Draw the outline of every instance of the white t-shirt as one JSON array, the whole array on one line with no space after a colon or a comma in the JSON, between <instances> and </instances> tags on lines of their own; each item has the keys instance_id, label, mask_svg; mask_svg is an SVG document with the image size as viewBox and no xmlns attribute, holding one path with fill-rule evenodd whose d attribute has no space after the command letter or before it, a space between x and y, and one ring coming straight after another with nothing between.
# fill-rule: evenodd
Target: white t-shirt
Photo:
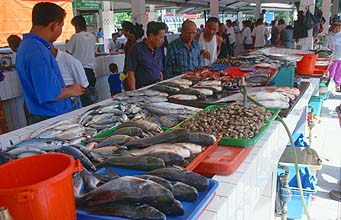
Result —
<instances>
[{"instance_id":1,"label":"white t-shirt","mask_svg":"<svg viewBox=\"0 0 341 220\"><path fill-rule=\"evenodd\" d=\"M89 83L86 76L85 71L81 63L71 55L58 49L58 51L55 59L58 65L63 78L66 86L77 83L81 84L82 86L86 88L89 84Z\"/></svg>"},{"instance_id":2,"label":"white t-shirt","mask_svg":"<svg viewBox=\"0 0 341 220\"><path fill-rule=\"evenodd\" d=\"M265 35L269 36L266 26L263 24L261 24L254 28L252 32L252 36L255 37L255 47L262 47L266 46Z\"/></svg>"},{"instance_id":3,"label":"white t-shirt","mask_svg":"<svg viewBox=\"0 0 341 220\"><path fill-rule=\"evenodd\" d=\"M244 41L245 36L246 38L246 39L244 43L247 44L252 44L251 29L249 27L245 27L242 32L242 40Z\"/></svg>"},{"instance_id":4,"label":"white t-shirt","mask_svg":"<svg viewBox=\"0 0 341 220\"><path fill-rule=\"evenodd\" d=\"M114 51L121 49L121 45L117 40L116 43L111 39L109 43L109 50Z\"/></svg>"},{"instance_id":5,"label":"white t-shirt","mask_svg":"<svg viewBox=\"0 0 341 220\"><path fill-rule=\"evenodd\" d=\"M198 43L200 48L200 50L207 50L210 54L210 60L207 59L202 57L201 55L202 61L202 65L207 66L205 65L210 65L214 62L216 61L217 57L217 37L215 34L212 38L210 42L205 41L204 37L204 33L203 31L200 35Z\"/></svg>"},{"instance_id":6,"label":"white t-shirt","mask_svg":"<svg viewBox=\"0 0 341 220\"><path fill-rule=\"evenodd\" d=\"M235 36L235 32L234 27L230 26L232 27L227 27L226 32L226 33L229 37L230 44L231 44L235 43L236 39Z\"/></svg>"},{"instance_id":7,"label":"white t-shirt","mask_svg":"<svg viewBox=\"0 0 341 220\"><path fill-rule=\"evenodd\" d=\"M94 69L95 63L96 40L96 37L92 34L88 32L80 32L73 35L72 36L70 40L66 45L66 49L70 54L81 62L84 68L87 68Z\"/></svg>"}]
</instances>

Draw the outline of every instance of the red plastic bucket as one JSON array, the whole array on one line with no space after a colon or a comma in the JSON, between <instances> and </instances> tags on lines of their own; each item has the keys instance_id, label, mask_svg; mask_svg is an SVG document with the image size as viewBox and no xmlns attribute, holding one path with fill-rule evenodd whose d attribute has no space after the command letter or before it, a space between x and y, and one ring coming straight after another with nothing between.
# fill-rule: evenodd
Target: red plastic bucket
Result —
<instances>
[{"instance_id":1,"label":"red plastic bucket","mask_svg":"<svg viewBox=\"0 0 341 220\"><path fill-rule=\"evenodd\" d=\"M14 220L76 220L76 214L75 201L74 197L72 174L83 169L79 160L74 160L71 156L60 153L48 153L19 159L0 166L0 206L7 207Z\"/></svg>"},{"instance_id":2,"label":"red plastic bucket","mask_svg":"<svg viewBox=\"0 0 341 220\"><path fill-rule=\"evenodd\" d=\"M315 66L316 61L318 57L318 54L298 54L296 55L303 56L302 60L296 63L296 73L302 75L310 75L314 74Z\"/></svg>"}]
</instances>

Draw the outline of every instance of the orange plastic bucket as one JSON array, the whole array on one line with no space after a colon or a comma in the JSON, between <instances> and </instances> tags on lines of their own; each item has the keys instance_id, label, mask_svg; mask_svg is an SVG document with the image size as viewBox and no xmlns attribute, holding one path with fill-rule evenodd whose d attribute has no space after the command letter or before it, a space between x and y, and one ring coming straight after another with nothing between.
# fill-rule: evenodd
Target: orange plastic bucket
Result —
<instances>
[{"instance_id":1,"label":"orange plastic bucket","mask_svg":"<svg viewBox=\"0 0 341 220\"><path fill-rule=\"evenodd\" d=\"M0 166L0 206L7 207L14 220L76 220L76 214L75 201L74 197L72 174L83 169L79 160L74 160L71 156L60 153L48 153L19 159Z\"/></svg>"},{"instance_id":2,"label":"orange plastic bucket","mask_svg":"<svg viewBox=\"0 0 341 220\"><path fill-rule=\"evenodd\" d=\"M302 75L310 75L314 74L315 66L316 61L318 57L318 54L298 54L296 55L303 56L302 60L297 62L296 65L296 73Z\"/></svg>"}]
</instances>

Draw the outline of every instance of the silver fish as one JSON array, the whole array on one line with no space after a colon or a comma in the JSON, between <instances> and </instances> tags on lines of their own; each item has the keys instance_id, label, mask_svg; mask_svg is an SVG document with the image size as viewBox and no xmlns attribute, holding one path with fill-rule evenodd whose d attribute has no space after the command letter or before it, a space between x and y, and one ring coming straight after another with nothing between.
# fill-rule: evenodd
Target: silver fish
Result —
<instances>
[{"instance_id":1,"label":"silver fish","mask_svg":"<svg viewBox=\"0 0 341 220\"><path fill-rule=\"evenodd\" d=\"M144 90L143 91L144 95L149 96L156 96L160 95L160 92L156 90L148 89Z\"/></svg>"},{"instance_id":2,"label":"silver fish","mask_svg":"<svg viewBox=\"0 0 341 220\"><path fill-rule=\"evenodd\" d=\"M47 152L39 148L31 146L25 146L23 147L18 147L8 151L8 153L12 154L12 155L16 156L23 153L28 152L35 152L39 154L45 153Z\"/></svg>"},{"instance_id":3,"label":"silver fish","mask_svg":"<svg viewBox=\"0 0 341 220\"><path fill-rule=\"evenodd\" d=\"M161 143L163 144L158 144L139 150L130 150L129 152L134 155L137 156L139 156L156 152L170 152L175 153L182 156L183 158L187 158L191 156L191 150L184 146L184 145L175 144Z\"/></svg>"},{"instance_id":4,"label":"silver fish","mask_svg":"<svg viewBox=\"0 0 341 220\"><path fill-rule=\"evenodd\" d=\"M197 100L198 98L198 97L194 95L178 94L174 95L173 95L168 98L171 98L179 100L188 100L186 101Z\"/></svg>"},{"instance_id":5,"label":"silver fish","mask_svg":"<svg viewBox=\"0 0 341 220\"><path fill-rule=\"evenodd\" d=\"M59 134L63 132L63 130L58 130L54 128L50 128L48 129L43 131L39 134L36 136L34 137L37 138L54 138L59 135Z\"/></svg>"},{"instance_id":6,"label":"silver fish","mask_svg":"<svg viewBox=\"0 0 341 220\"><path fill-rule=\"evenodd\" d=\"M64 145L68 143L68 142L60 140L52 139L44 139L35 138L31 139L25 140L13 146L14 148L19 147L30 146L38 148L44 150L55 150L60 148Z\"/></svg>"},{"instance_id":7,"label":"silver fish","mask_svg":"<svg viewBox=\"0 0 341 220\"><path fill-rule=\"evenodd\" d=\"M53 124L39 128L35 130L35 131L31 133L30 138L33 138L37 136L46 130L51 129L49 128L54 128L56 126L63 124L74 124L68 120L61 120L63 121L59 121Z\"/></svg>"},{"instance_id":8,"label":"silver fish","mask_svg":"<svg viewBox=\"0 0 341 220\"><path fill-rule=\"evenodd\" d=\"M41 154L41 153L29 151L22 153L17 156L17 158L24 158L37 155Z\"/></svg>"}]
</instances>

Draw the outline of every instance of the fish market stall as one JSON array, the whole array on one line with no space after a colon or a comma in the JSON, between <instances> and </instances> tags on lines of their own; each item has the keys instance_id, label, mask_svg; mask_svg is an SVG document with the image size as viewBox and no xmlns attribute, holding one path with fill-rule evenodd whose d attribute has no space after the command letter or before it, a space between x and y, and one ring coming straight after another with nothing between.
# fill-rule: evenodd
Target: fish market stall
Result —
<instances>
[{"instance_id":1,"label":"fish market stall","mask_svg":"<svg viewBox=\"0 0 341 220\"><path fill-rule=\"evenodd\" d=\"M272 219L274 211L275 185L278 161L288 142L283 126L278 121L272 121L259 139L253 146L239 152L245 159L240 161L240 166L234 167L228 176L220 175L213 175L212 180L208 178L208 187L204 194L199 194L199 198L188 207L183 203L185 219L201 219L205 220L212 219ZM29 126L11 132L0 136L0 147L4 149L35 136L46 137L57 137L66 141L80 142L84 136L92 136L97 133L102 134L106 132L111 134L115 132L141 132L140 129L122 129L133 124L127 120L141 117L142 113L145 118L149 114L134 103L143 103L147 100L148 111L161 118L161 112L166 112L165 108L169 110L169 114L179 114L174 118L180 120L190 116L188 111L192 110L192 115L196 114L198 109L176 105L165 102L160 92L156 93L152 90L139 90L135 92L117 96L115 100L108 99L84 108ZM319 79L308 79L309 85L302 93L291 111L284 120L293 132L302 114L306 111L306 107L310 98L314 93L318 84ZM143 138L148 138L143 142L127 142L137 147L149 143L160 139L155 137L157 130L153 131L137 123L137 126L143 130L139 135ZM117 166L118 161L106 160L104 152L93 152L93 156L102 161L102 166L105 171L105 163ZM182 90L186 92L182 98L191 99L201 94L193 91ZM167 117L163 117L163 126L166 128L178 123ZM153 89L157 88L175 93L185 88L171 89L165 86L153 85ZM89 205L99 202L99 200L91 200L97 196L93 190L93 196L88 195L87 200ZM80 219L94 219L94 215L89 217L84 211L78 211ZM103 145L109 140L99 136L92 140ZM180 146L179 150L184 157L190 153ZM169 140L174 137L171 132L161 138ZM130 177L117 180L121 183L134 180ZM89 170L94 169L90 162L84 162ZM133 103L121 103L117 100L129 100ZM110 148L109 151L126 150L121 148ZM225 146L214 146L223 152ZM111 171L107 170L103 173L106 178ZM125 168L114 170L118 173L123 172ZM180 138L181 130L174 130L179 133L175 136ZM75 131L72 123L78 123ZM123 208L135 209L136 207L127 206ZM201 212L195 211L196 207L200 207ZM121 126L118 130L109 128ZM97 210L87 210L99 214ZM69 148L61 149L68 153ZM175 216L168 219L180 219ZM190 139L183 139L183 143ZM150 152L156 153L152 148ZM132 174L129 170L129 176L137 173ZM180 108L177 112L174 108ZM52 123L55 127L49 127ZM122 209L121 205L116 209ZM99 112L101 116L96 116ZM117 115L122 116L117 119ZM173 201L171 197L168 199ZM192 95L187 93L197 94Z\"/></svg>"}]
</instances>

